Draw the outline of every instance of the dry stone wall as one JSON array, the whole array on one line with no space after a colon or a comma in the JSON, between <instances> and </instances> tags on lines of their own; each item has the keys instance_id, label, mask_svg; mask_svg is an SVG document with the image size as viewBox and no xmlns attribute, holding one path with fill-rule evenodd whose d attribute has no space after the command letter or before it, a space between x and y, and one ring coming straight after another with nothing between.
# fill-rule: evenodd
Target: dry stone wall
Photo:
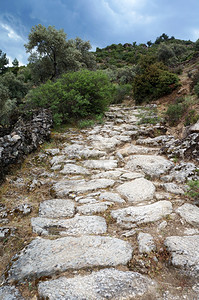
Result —
<instances>
[{"instance_id":1,"label":"dry stone wall","mask_svg":"<svg viewBox=\"0 0 199 300\"><path fill-rule=\"evenodd\" d=\"M15 126L11 132L11 133L0 138L0 181L2 180L7 171L9 166L14 163L20 162L24 157L26 155L34 150L47 139L50 137L50 129L52 125L52 116L49 110L42 110L34 114L31 121L26 122L22 119L19 119Z\"/></svg>"}]
</instances>

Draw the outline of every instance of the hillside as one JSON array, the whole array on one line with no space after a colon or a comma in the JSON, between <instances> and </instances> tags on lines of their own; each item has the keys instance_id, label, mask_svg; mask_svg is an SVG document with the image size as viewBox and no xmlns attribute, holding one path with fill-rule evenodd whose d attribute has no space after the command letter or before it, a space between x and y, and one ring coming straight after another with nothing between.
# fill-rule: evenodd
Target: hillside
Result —
<instances>
[{"instance_id":1,"label":"hillside","mask_svg":"<svg viewBox=\"0 0 199 300\"><path fill-rule=\"evenodd\" d=\"M38 65L46 66L43 60L19 70L8 70L0 76L0 90L4 96L3 121L0 127L7 134L0 137L0 175L4 179L0 192L0 299L39 300L89 299L94 300L117 299L164 300L198 299L199 213L199 67L198 42L182 41L163 34L154 43L150 41L145 44L112 45L88 55L83 51L88 44L76 39L73 53L77 44L82 46L84 58L84 69L75 70L80 61L73 61L75 68L41 84L40 79L56 75L56 70L37 69ZM94 62L93 55L97 56L94 70L85 67L85 63ZM59 71L65 68L61 61Z\"/></svg>"}]
</instances>

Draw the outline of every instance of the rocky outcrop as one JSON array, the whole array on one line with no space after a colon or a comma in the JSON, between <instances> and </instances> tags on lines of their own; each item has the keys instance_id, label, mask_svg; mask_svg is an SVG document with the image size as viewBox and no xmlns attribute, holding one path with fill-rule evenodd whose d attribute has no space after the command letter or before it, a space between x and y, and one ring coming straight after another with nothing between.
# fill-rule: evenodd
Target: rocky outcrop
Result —
<instances>
[{"instance_id":1,"label":"rocky outcrop","mask_svg":"<svg viewBox=\"0 0 199 300\"><path fill-rule=\"evenodd\" d=\"M19 162L26 155L34 150L47 139L49 138L50 134L50 129L52 125L52 118L51 113L47 110L42 110L36 114L34 114L32 120L28 122L26 122L22 119L19 120L10 134L0 138L0 179L1 181L6 173L8 168L11 164Z\"/></svg>"},{"instance_id":2,"label":"rocky outcrop","mask_svg":"<svg viewBox=\"0 0 199 300\"><path fill-rule=\"evenodd\" d=\"M196 133L191 133L187 135L184 139L180 140L180 139L173 140L166 142L159 152L162 154L167 154L169 158L170 157L178 157L184 159L188 158L189 159L193 159L197 161L199 161L199 133L198 133L194 132Z\"/></svg>"}]
</instances>

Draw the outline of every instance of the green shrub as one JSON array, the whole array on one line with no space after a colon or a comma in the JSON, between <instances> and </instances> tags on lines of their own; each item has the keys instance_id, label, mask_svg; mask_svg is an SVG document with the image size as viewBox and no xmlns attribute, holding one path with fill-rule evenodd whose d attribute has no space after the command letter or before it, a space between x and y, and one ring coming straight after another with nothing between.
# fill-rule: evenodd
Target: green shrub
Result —
<instances>
[{"instance_id":1,"label":"green shrub","mask_svg":"<svg viewBox=\"0 0 199 300\"><path fill-rule=\"evenodd\" d=\"M194 91L198 98L199 96L199 81L194 87Z\"/></svg>"},{"instance_id":2,"label":"green shrub","mask_svg":"<svg viewBox=\"0 0 199 300\"><path fill-rule=\"evenodd\" d=\"M170 126L174 126L174 125L178 124L178 123L180 119L183 115L185 111L185 109L186 109L184 104L182 103L177 103L173 104L169 105L169 106L166 112L167 119L168 121Z\"/></svg>"},{"instance_id":3,"label":"green shrub","mask_svg":"<svg viewBox=\"0 0 199 300\"><path fill-rule=\"evenodd\" d=\"M194 200L198 200L199 198L199 180L192 180L188 182L188 192L187 190L186 195L190 197L190 198Z\"/></svg>"},{"instance_id":4,"label":"green shrub","mask_svg":"<svg viewBox=\"0 0 199 300\"><path fill-rule=\"evenodd\" d=\"M80 120L78 123L78 127L81 129L89 127L93 127L95 123L94 120Z\"/></svg>"},{"instance_id":5,"label":"green shrub","mask_svg":"<svg viewBox=\"0 0 199 300\"><path fill-rule=\"evenodd\" d=\"M123 99L124 101L125 96L131 95L132 87L130 84L125 84L121 85L121 84L119 85L115 85L115 93L111 103L118 104L118 103L122 103Z\"/></svg>"},{"instance_id":6,"label":"green shrub","mask_svg":"<svg viewBox=\"0 0 199 300\"><path fill-rule=\"evenodd\" d=\"M163 96L171 93L178 85L178 80L179 82L177 75L174 74L160 68L161 67L157 64L152 64L147 66L138 74L135 76L133 86L133 95L137 105L145 101L150 102L151 100L155 100Z\"/></svg>"},{"instance_id":7,"label":"green shrub","mask_svg":"<svg viewBox=\"0 0 199 300\"><path fill-rule=\"evenodd\" d=\"M190 110L185 118L185 124L183 125L188 126L194 124L199 120L199 116L196 111L197 110L191 109L193 110Z\"/></svg>"},{"instance_id":8,"label":"green shrub","mask_svg":"<svg viewBox=\"0 0 199 300\"><path fill-rule=\"evenodd\" d=\"M83 71L74 72L65 74L55 82L48 81L48 82L30 91L27 96L26 109L42 107L52 109L54 123L57 125L66 122L70 119L84 118L88 116L98 115L104 112L111 101L114 89L107 76L102 72L98 71L94 72L95 71L81 70Z\"/></svg>"},{"instance_id":9,"label":"green shrub","mask_svg":"<svg viewBox=\"0 0 199 300\"><path fill-rule=\"evenodd\" d=\"M16 106L16 100L14 99L10 99L10 96L9 91L7 87L1 83L0 84L0 125L3 126L9 126L10 124L10 119L15 110Z\"/></svg>"}]
</instances>

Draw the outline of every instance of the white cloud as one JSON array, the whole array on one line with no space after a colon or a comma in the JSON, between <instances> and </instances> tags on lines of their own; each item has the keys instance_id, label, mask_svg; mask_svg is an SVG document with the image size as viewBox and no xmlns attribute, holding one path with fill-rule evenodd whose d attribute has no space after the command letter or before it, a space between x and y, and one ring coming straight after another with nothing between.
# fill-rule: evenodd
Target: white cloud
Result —
<instances>
[{"instance_id":1,"label":"white cloud","mask_svg":"<svg viewBox=\"0 0 199 300\"><path fill-rule=\"evenodd\" d=\"M190 39L194 41L197 41L195 40L199 39L199 28L194 28L196 29L192 29L191 34L191 35Z\"/></svg>"},{"instance_id":2,"label":"white cloud","mask_svg":"<svg viewBox=\"0 0 199 300\"><path fill-rule=\"evenodd\" d=\"M16 41L23 40L22 37L19 36L9 25L1 23L1 27L7 31L7 34L9 38L14 40Z\"/></svg>"}]
</instances>

